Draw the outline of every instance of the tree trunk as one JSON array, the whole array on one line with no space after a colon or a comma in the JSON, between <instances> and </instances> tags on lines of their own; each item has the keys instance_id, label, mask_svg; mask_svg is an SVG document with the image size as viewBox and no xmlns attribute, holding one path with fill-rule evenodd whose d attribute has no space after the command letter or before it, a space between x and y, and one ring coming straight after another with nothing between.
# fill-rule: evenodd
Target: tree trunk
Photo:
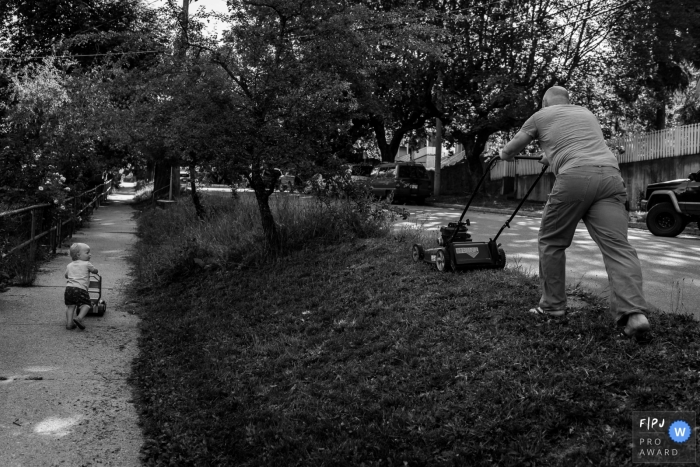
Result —
<instances>
[{"instance_id":1,"label":"tree trunk","mask_svg":"<svg viewBox=\"0 0 700 467\"><path fill-rule=\"evenodd\" d=\"M418 117L402 123L401 127L393 129L391 141L387 142L384 122L383 118L372 115L370 118L370 122L375 132L375 136L378 148L380 152L382 162L394 162L402 141L404 137L409 131L416 130L424 126L426 118Z\"/></svg>"},{"instance_id":2,"label":"tree trunk","mask_svg":"<svg viewBox=\"0 0 700 467\"><path fill-rule=\"evenodd\" d=\"M170 184L170 180L171 174L169 165L163 162L155 163L154 176L154 184L153 191L157 193L158 196L163 197L163 195L167 196L167 192L169 188Z\"/></svg>"},{"instance_id":3,"label":"tree trunk","mask_svg":"<svg viewBox=\"0 0 700 467\"><path fill-rule=\"evenodd\" d=\"M458 132L454 135L462 145L465 152L465 158L468 169L468 180L464 181L468 191L472 191L475 187L482 175L484 174L485 166L480 157L486 146L490 133L486 131L475 133L464 133ZM487 192L485 183L482 187L482 192Z\"/></svg>"},{"instance_id":4,"label":"tree trunk","mask_svg":"<svg viewBox=\"0 0 700 467\"><path fill-rule=\"evenodd\" d=\"M172 176L172 192L173 198L177 198L179 195L179 171L178 166L172 166L165 162L159 162L155 164L154 191L158 191L158 195L161 199L169 196L170 190L171 178Z\"/></svg>"},{"instance_id":5,"label":"tree trunk","mask_svg":"<svg viewBox=\"0 0 700 467\"><path fill-rule=\"evenodd\" d=\"M196 188L196 173L194 164L189 164L190 183L192 200L194 205L197 217L201 220L204 220L206 212L204 207L201 203L200 198L198 192Z\"/></svg>"},{"instance_id":6,"label":"tree trunk","mask_svg":"<svg viewBox=\"0 0 700 467\"><path fill-rule=\"evenodd\" d=\"M278 253L281 247L281 240L280 233L269 205L269 198L273 191L276 180L273 180L272 187L268 187L259 171L253 171L251 179L251 186L254 191L258 205L264 235L265 247L267 255L274 255Z\"/></svg>"},{"instance_id":7,"label":"tree trunk","mask_svg":"<svg viewBox=\"0 0 700 467\"><path fill-rule=\"evenodd\" d=\"M655 127L656 130L661 130L666 128L666 110L667 98L666 93L663 89L658 92L658 106L656 110Z\"/></svg>"},{"instance_id":8,"label":"tree trunk","mask_svg":"<svg viewBox=\"0 0 700 467\"><path fill-rule=\"evenodd\" d=\"M370 121L374 130L377 146L380 152L382 162L394 162L396 152L392 152L390 146L386 140L386 133L383 119L379 117L372 115Z\"/></svg>"}]
</instances>

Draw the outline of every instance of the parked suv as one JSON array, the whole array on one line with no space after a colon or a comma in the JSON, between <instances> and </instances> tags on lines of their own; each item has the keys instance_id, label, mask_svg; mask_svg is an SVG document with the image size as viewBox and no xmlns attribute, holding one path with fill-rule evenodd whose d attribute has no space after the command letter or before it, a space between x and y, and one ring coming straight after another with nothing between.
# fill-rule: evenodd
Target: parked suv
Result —
<instances>
[{"instance_id":1,"label":"parked suv","mask_svg":"<svg viewBox=\"0 0 700 467\"><path fill-rule=\"evenodd\" d=\"M689 174L687 179L675 180L651 184L647 186L641 205L642 210L648 211L646 222L648 229L656 236L674 237L681 233L689 222L700 222L700 171Z\"/></svg>"},{"instance_id":2,"label":"parked suv","mask_svg":"<svg viewBox=\"0 0 700 467\"><path fill-rule=\"evenodd\" d=\"M432 195L432 183L427 171L423 165L412 163L384 163L375 167L371 174L369 183L375 196L386 197L393 194L393 199L408 200L414 199L418 204L422 204L426 198Z\"/></svg>"}]
</instances>

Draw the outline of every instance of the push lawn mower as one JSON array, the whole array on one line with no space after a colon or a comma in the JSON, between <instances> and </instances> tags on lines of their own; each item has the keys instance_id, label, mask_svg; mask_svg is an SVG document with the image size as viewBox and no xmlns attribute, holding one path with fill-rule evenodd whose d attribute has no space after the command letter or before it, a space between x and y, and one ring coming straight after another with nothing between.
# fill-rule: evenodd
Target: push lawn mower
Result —
<instances>
[{"instance_id":1,"label":"push lawn mower","mask_svg":"<svg viewBox=\"0 0 700 467\"><path fill-rule=\"evenodd\" d=\"M467 228L470 224L469 219L462 221L479 188L493 165L499 158L495 156L488 161L484 174L479 181L460 217L458 222L440 227L440 233L437 240L439 247L426 249L420 244L414 244L412 248L412 257L414 262L423 261L435 265L438 271L444 272L452 270L490 268L504 268L506 264L506 255L500 244L497 244L497 239L506 227L510 228L510 223L541 178L548 167L543 165L541 172L513 213L497 233L495 237L487 242L473 242ZM515 159L540 160L540 157L524 157L516 156Z\"/></svg>"},{"instance_id":2,"label":"push lawn mower","mask_svg":"<svg viewBox=\"0 0 700 467\"><path fill-rule=\"evenodd\" d=\"M96 274L91 274L90 276L88 292L90 296L92 306L88 314L89 315L103 316L106 311L106 302L101 299L102 283L102 279L100 275Z\"/></svg>"}]
</instances>

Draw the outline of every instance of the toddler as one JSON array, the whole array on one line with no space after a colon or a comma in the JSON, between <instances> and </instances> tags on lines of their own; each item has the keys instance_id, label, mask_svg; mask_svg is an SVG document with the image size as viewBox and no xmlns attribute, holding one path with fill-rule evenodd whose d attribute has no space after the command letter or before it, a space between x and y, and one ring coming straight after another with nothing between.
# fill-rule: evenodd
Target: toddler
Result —
<instances>
[{"instance_id":1,"label":"toddler","mask_svg":"<svg viewBox=\"0 0 700 467\"><path fill-rule=\"evenodd\" d=\"M87 244L81 243L75 243L71 245L69 252L73 261L67 265L65 276L67 280L67 284L64 296L64 300L66 305L66 329L74 329L76 326L82 330L86 329L83 323L84 318L90 310L92 305L88 291L90 277L90 273L98 273L98 271L89 261L91 258L90 248Z\"/></svg>"}]
</instances>

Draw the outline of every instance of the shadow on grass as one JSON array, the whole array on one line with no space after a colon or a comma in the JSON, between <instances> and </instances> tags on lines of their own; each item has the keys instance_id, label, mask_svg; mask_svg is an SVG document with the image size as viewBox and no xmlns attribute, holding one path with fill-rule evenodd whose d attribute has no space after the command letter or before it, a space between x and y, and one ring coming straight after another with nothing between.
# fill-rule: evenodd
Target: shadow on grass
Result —
<instances>
[{"instance_id":1,"label":"shadow on grass","mask_svg":"<svg viewBox=\"0 0 700 467\"><path fill-rule=\"evenodd\" d=\"M426 264L411 262L412 233L405 232L382 239L363 239L302 250L270 264L246 270L203 272L169 285L140 290L141 318L140 356L134 362L132 378L147 441L142 451L145 465L485 465L631 465L631 412L642 410L695 410L700 404L700 329L690 317L657 314L650 318L658 341L644 348L617 337L606 305L583 293L587 305L566 318L554 321L522 313L540 299L537 281L508 266L505 270L440 274Z\"/></svg>"}]
</instances>

